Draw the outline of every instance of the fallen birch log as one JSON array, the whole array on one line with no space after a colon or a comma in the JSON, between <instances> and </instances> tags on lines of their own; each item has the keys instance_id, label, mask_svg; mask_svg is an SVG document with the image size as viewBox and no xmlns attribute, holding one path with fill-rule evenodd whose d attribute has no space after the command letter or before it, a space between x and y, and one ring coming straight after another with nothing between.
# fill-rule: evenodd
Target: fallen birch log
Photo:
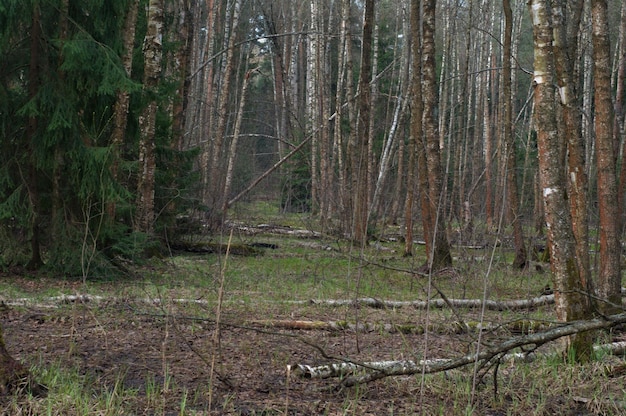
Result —
<instances>
[{"instance_id":1,"label":"fallen birch log","mask_svg":"<svg viewBox=\"0 0 626 416\"><path fill-rule=\"evenodd\" d=\"M301 305L309 304L335 307L346 306L360 306L383 309L390 309L406 307L412 307L417 309L436 308L443 308L451 306L462 308L482 308L483 300L477 299L448 299L449 303L442 299L435 299L428 301L402 301L382 300L374 298L359 298L357 299L318 299L291 301L287 301L288 304ZM39 305L54 304L91 303L119 301L128 301L158 304L166 302L178 303L209 304L208 300L199 299L124 298L84 294L60 295L41 299L27 298L7 299L1 300L8 306L23 306L35 304ZM529 299L503 301L485 300L485 307L490 310L512 310L529 309L554 303L554 295L546 295Z\"/></svg>"},{"instance_id":2,"label":"fallen birch log","mask_svg":"<svg viewBox=\"0 0 626 416\"><path fill-rule=\"evenodd\" d=\"M346 376L337 388L351 387L392 376L412 375L421 373L428 374L447 371L465 366L474 363L487 363L499 357L506 357L509 352L516 348L530 346L534 349L539 346L563 337L583 332L610 328L622 324L626 323L626 312L601 318L571 322L539 332L516 337L509 339L491 347L485 348L479 352L451 359L429 360L416 363L411 361L399 361L381 362L388 364L376 366L366 366L357 364L358 368L365 369L363 373ZM309 367L296 364L288 367L288 372L304 376L313 377L313 374L342 374L338 369L328 368L312 371L316 367ZM596 346L594 351L611 351L612 347ZM619 342L617 350L626 346Z\"/></svg>"},{"instance_id":3,"label":"fallen birch log","mask_svg":"<svg viewBox=\"0 0 626 416\"><path fill-rule=\"evenodd\" d=\"M399 371L419 373L424 366L433 366L446 364L452 360L449 359L430 359L417 362L409 360L401 360L379 361L358 363L350 362L333 363L315 366L300 364L288 365L287 368L288 373L298 377L310 379L322 379L348 376L358 372L375 371L380 372ZM512 353L504 356L501 361L517 361L530 362L534 360L534 354Z\"/></svg>"},{"instance_id":4,"label":"fallen birch log","mask_svg":"<svg viewBox=\"0 0 626 416\"><path fill-rule=\"evenodd\" d=\"M133 302L158 305L169 302L176 304L197 304L206 305L211 303L204 299L192 299L176 298L172 299L150 298L126 298L111 296L104 296L85 294L77 294L75 295L62 295L49 297L41 299L31 298L21 298L0 300L1 303L7 306L29 306L43 308L53 308L59 305L80 303L85 304L94 303L117 302Z\"/></svg>"},{"instance_id":5,"label":"fallen birch log","mask_svg":"<svg viewBox=\"0 0 626 416\"><path fill-rule=\"evenodd\" d=\"M422 334L428 331L439 334L455 334L481 331L494 331L503 330L513 333L527 333L540 331L552 326L552 322L527 319L522 319L501 323L470 321L461 322L455 321L444 323L426 325L407 323L402 324L388 323L371 323L365 322L353 323L346 321L292 320L266 319L268 320L255 320L247 321L248 325L291 330L305 330L346 331L363 333L374 332L400 333L407 334Z\"/></svg>"},{"instance_id":6,"label":"fallen birch log","mask_svg":"<svg viewBox=\"0 0 626 416\"><path fill-rule=\"evenodd\" d=\"M303 305L307 304L334 307L350 306L355 307L368 307L382 309L396 309L406 307L411 307L417 309L425 309L429 308L440 309L450 307L473 309L482 308L484 303L485 309L498 311L511 310L526 310L548 305L554 304L554 295L550 294L527 299L509 300L503 301L475 299L432 299L428 301L419 300L411 301L402 301L384 300L368 297L353 299L317 299L285 301L286 304ZM210 304L210 301L203 299L188 299L182 298L172 299L150 298L125 298L84 294L62 295L39 299L32 298L0 299L6 306L23 306L32 305L46 307L51 307L48 304L89 303L120 301L128 301L152 304L160 304L169 302L181 304ZM622 288L622 293L626 295L626 288ZM245 303L240 300L235 300L236 303Z\"/></svg>"},{"instance_id":7,"label":"fallen birch log","mask_svg":"<svg viewBox=\"0 0 626 416\"><path fill-rule=\"evenodd\" d=\"M412 307L417 309L438 308L445 308L451 306L459 308L473 308L475 309L484 307L489 310L503 311L504 310L515 310L530 309L554 303L554 294L525 299L503 301L475 299L448 299L448 303L443 299L432 299L428 301L417 300L415 301L399 301L383 300L369 297L354 299L339 299L333 300L315 299L289 302L296 304L308 304L331 306L337 307L344 306L363 306L384 309L391 309L407 307Z\"/></svg>"},{"instance_id":8,"label":"fallen birch log","mask_svg":"<svg viewBox=\"0 0 626 416\"><path fill-rule=\"evenodd\" d=\"M288 365L287 369L289 373L295 376L305 378L323 379L337 377L344 377L362 371L388 371L395 368L402 368L406 370L413 367L419 373L424 366L431 366L449 363L452 359L430 359L417 362L407 360L392 360L360 363L346 362L325 364L314 366L303 364ZM626 350L626 342L622 341L608 344L595 345L593 348L595 352L602 352L607 354L618 355L624 354ZM510 353L503 356L499 361L530 362L535 360L538 355L535 351L531 353Z\"/></svg>"}]
</instances>

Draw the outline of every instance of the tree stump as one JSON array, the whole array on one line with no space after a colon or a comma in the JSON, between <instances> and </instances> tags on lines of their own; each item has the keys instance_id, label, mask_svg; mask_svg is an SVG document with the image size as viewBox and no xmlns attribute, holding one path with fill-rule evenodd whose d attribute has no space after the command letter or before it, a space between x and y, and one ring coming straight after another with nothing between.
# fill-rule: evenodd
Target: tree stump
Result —
<instances>
[{"instance_id":1,"label":"tree stump","mask_svg":"<svg viewBox=\"0 0 626 416\"><path fill-rule=\"evenodd\" d=\"M28 370L20 363L12 357L11 357L6 348L3 337L2 327L0 325L0 396L17 392L19 393L26 392L30 393L34 396L40 397L45 396L47 392L47 388L33 380Z\"/></svg>"}]
</instances>

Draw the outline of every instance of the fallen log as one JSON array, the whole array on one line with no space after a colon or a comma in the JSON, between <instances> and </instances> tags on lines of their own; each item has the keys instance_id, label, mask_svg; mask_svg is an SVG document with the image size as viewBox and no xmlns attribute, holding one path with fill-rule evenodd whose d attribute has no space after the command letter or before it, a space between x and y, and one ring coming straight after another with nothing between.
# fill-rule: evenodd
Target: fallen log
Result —
<instances>
[{"instance_id":1,"label":"fallen log","mask_svg":"<svg viewBox=\"0 0 626 416\"><path fill-rule=\"evenodd\" d=\"M288 226L275 225L269 224L260 224L256 226L252 226L240 224L233 222L229 222L228 225L236 231L250 235L255 235L263 233L265 234L286 235L301 238L319 239L323 237L322 233L313 230L292 228Z\"/></svg>"},{"instance_id":2,"label":"fallen log","mask_svg":"<svg viewBox=\"0 0 626 416\"><path fill-rule=\"evenodd\" d=\"M378 332L413 334L422 334L428 331L439 334L455 334L481 331L507 331L511 333L528 333L546 329L554 324L551 322L528 319L521 319L503 323L487 323L476 321L469 321L461 322L455 321L437 324L433 323L426 325L407 323L371 323L365 322L353 323L346 321L335 321L285 320L267 319L265 320L252 320L247 322L248 325L291 330L320 330L336 332L341 331L357 332L361 333Z\"/></svg>"},{"instance_id":3,"label":"fallen log","mask_svg":"<svg viewBox=\"0 0 626 416\"><path fill-rule=\"evenodd\" d=\"M413 371L418 374L424 366L429 366L442 365L447 363L452 360L446 359L430 359L417 362L409 360L397 360L366 362L361 363L351 362L345 362L325 364L316 366L301 364L288 365L287 368L288 373L294 376L309 379L324 379L338 377L345 377L359 372L374 371ZM529 362L533 361L535 357L534 353L525 354L523 353L512 353L504 356L501 361L518 361Z\"/></svg>"},{"instance_id":4,"label":"fallen log","mask_svg":"<svg viewBox=\"0 0 626 416\"><path fill-rule=\"evenodd\" d=\"M448 359L434 358L436 359L421 360L417 362L410 360L389 360L358 363L354 362L344 362L324 364L314 366L305 364L299 364L287 365L287 370L290 375L307 379L323 379L349 376L359 372L363 373L368 371L391 372L397 371L420 373L423 368L431 368L448 364L454 360ZM595 352L602 352L617 355L623 354L626 349L626 342L617 342L593 346ZM502 362L512 361L517 362L533 362L538 356L537 352L531 352L527 353L508 353L498 359Z\"/></svg>"},{"instance_id":5,"label":"fallen log","mask_svg":"<svg viewBox=\"0 0 626 416\"><path fill-rule=\"evenodd\" d=\"M172 250L177 251L195 253L207 253L224 254L228 253L232 255L249 256L258 256L264 254L264 251L256 244L229 244L210 242L191 242L179 241L171 245Z\"/></svg>"},{"instance_id":6,"label":"fallen log","mask_svg":"<svg viewBox=\"0 0 626 416\"><path fill-rule=\"evenodd\" d=\"M500 359L514 349L530 346L533 350L540 346L566 336L588 331L607 329L626 323L626 313L621 313L600 318L570 322L538 332L512 338L490 347L486 347L479 352L465 355L457 358L432 361L424 361L420 363L409 361L394 361L390 364L379 368L373 368L361 365L365 370L362 374L351 375L343 379L338 388L352 387L356 385L367 383L387 377L394 376L437 373L459 368L474 363L485 364L495 359ZM298 365L288 367L288 371L298 373Z\"/></svg>"},{"instance_id":7,"label":"fallen log","mask_svg":"<svg viewBox=\"0 0 626 416\"><path fill-rule=\"evenodd\" d=\"M417 309L436 308L443 308L451 306L462 308L481 308L484 302L479 299L448 299L449 304L443 299L433 299L429 301L402 301L384 300L373 298L359 298L357 299L318 299L287 301L285 303L297 305L304 305L309 304L336 307L346 306L359 307L367 307L383 309L392 309L406 307L412 307ZM137 302L150 303L161 303L165 301L158 298L128 299L87 294L78 294L76 295L60 295L37 300L29 298L3 299L4 303L9 306L23 306L31 304L35 301L43 306L44 304L82 303L130 300ZM486 309L495 310L509 310L530 309L554 303L554 295L546 295L535 298L505 301L498 301L488 300L484 301ZM195 303L208 304L206 300L180 298L165 300L175 303Z\"/></svg>"},{"instance_id":8,"label":"fallen log","mask_svg":"<svg viewBox=\"0 0 626 416\"><path fill-rule=\"evenodd\" d=\"M549 305L554 303L554 295L544 295L528 299L524 299L503 301L475 299L434 299L427 301L420 300L410 301L398 301L384 300L373 298L343 299L330 300L320 299L314 299L289 302L296 304L308 304L331 306L351 306L355 307L362 306L385 309L393 309L405 307L412 307L416 309L439 308L449 307L451 305L458 308L463 308L476 309L484 307L489 310L494 310L498 311L532 309L541 306Z\"/></svg>"}]
</instances>

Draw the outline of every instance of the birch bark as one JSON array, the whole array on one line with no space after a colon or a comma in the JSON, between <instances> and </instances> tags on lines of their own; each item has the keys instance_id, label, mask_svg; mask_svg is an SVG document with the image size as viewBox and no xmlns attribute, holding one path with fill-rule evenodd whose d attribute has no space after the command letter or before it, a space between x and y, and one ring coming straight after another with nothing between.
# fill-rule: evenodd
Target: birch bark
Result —
<instances>
[{"instance_id":1,"label":"birch bark","mask_svg":"<svg viewBox=\"0 0 626 416\"><path fill-rule=\"evenodd\" d=\"M535 111L534 118L537 134L539 157L539 179L545 210L545 218L555 293L556 313L559 320L565 322L587 318L590 310L579 276L578 263L576 259L575 240L572 230L572 222L567 200L567 192L562 161L556 114L554 79L553 27L550 21L550 10L546 0L532 0L528 3L533 25L534 53L534 73L533 78L535 97ZM574 334L566 338L566 347L580 359L587 359L591 353L591 340L588 334Z\"/></svg>"}]
</instances>

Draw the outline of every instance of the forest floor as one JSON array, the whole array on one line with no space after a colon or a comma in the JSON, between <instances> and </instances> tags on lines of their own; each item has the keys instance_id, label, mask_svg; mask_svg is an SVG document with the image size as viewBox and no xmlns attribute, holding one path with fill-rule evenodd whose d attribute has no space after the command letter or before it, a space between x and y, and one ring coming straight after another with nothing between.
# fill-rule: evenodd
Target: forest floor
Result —
<instances>
[{"instance_id":1,"label":"forest floor","mask_svg":"<svg viewBox=\"0 0 626 416\"><path fill-rule=\"evenodd\" d=\"M0 274L0 288L4 302L0 316L9 353L32 368L33 374L50 388L47 398L12 396L0 398L0 413L15 414L101 415L108 414L151 415L439 415L574 415L623 414L626 401L626 366L620 358L605 356L585 365L565 363L551 343L540 348L546 355L529 363L505 362L482 373L471 365L444 373L391 377L358 387L338 389L340 378L314 379L298 377L288 372L288 365L301 364L317 365L337 362L327 357L345 357L352 361L409 360L459 357L475 350L477 344L490 345L520 334L507 330L460 333L452 323L459 318L448 309L426 310L411 307L387 308L347 305L316 304L305 300L354 297L380 294L380 298L424 299L424 278L386 272L384 283L370 269L357 284L338 294L333 287L343 278L333 275L333 266L321 261L334 255L323 251L312 261L311 246L299 252L271 250L259 258L229 259L228 267L238 270L236 275L225 274L226 283L219 276L227 261L218 255L187 255L146 268L146 281L101 282L91 285L69 279L24 275L7 271ZM553 321L553 304L522 311L485 311L470 309L456 311L466 322L479 320L492 325L523 319ZM449 289L450 297L470 297L474 283L479 294L482 285L455 275L439 277L439 283ZM302 321L367 323L372 327L367 331L295 328ZM545 284L546 275L523 276L531 296ZM388 331L390 327L424 325L429 331ZM491 281L489 291L506 298L513 297ZM87 293L100 296L78 299L57 296ZM294 323L292 329L269 325L268 321ZM622 332L616 331L603 341L624 340ZM387 261L403 259L385 252ZM199 276L204 276L205 286L199 286Z\"/></svg>"}]
</instances>

